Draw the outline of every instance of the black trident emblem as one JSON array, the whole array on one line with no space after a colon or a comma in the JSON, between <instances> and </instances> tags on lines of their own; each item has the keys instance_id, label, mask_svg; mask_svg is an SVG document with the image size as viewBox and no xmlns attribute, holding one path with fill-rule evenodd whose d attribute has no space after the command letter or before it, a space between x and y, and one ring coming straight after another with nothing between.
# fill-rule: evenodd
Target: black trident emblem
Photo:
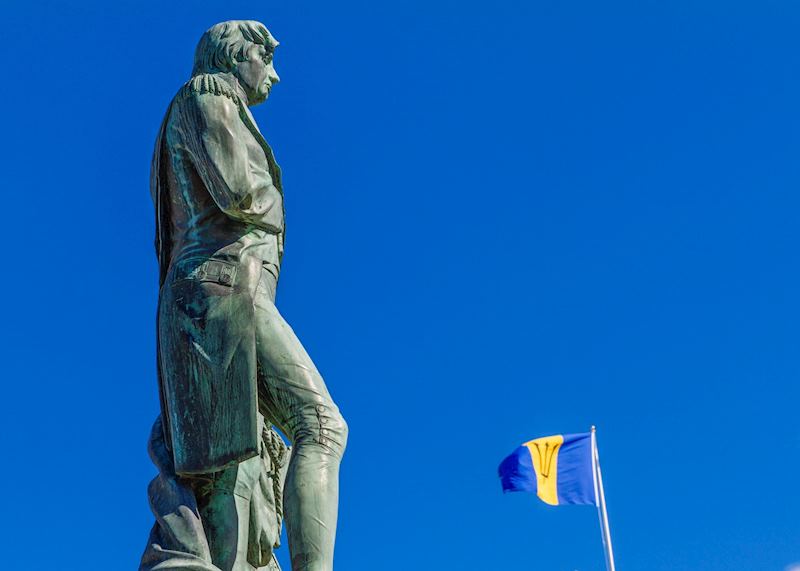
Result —
<instances>
[{"instance_id":1,"label":"black trident emblem","mask_svg":"<svg viewBox=\"0 0 800 571\"><path fill-rule=\"evenodd\" d=\"M545 442L543 443L533 442L538 459L541 472L541 477L545 479L549 477L555 455L561 444L562 443L557 443Z\"/></svg>"}]
</instances>

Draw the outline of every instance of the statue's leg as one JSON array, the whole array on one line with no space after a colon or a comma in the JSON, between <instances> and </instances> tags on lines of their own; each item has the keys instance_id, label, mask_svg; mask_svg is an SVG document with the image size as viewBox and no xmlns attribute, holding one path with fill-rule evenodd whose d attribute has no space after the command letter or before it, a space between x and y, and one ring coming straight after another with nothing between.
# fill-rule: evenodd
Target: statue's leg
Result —
<instances>
[{"instance_id":1,"label":"statue's leg","mask_svg":"<svg viewBox=\"0 0 800 571\"><path fill-rule=\"evenodd\" d=\"M200 515L214 565L222 571L250 571L254 568L247 562L250 508L250 499L253 487L258 478L261 458L255 457L219 472L195 478L187 479L195 490Z\"/></svg>"},{"instance_id":2,"label":"statue's leg","mask_svg":"<svg viewBox=\"0 0 800 571\"><path fill-rule=\"evenodd\" d=\"M236 557L239 533L236 501L233 491L237 470L235 466L224 470L210 474L185 479L194 488L200 515L211 552L211 556L215 566L224 571L231 571Z\"/></svg>"},{"instance_id":3,"label":"statue's leg","mask_svg":"<svg viewBox=\"0 0 800 571\"><path fill-rule=\"evenodd\" d=\"M332 571L333 557L338 507L338 486L339 466L347 439L347 426L325 385L324 381L293 331L279 313L262 285L256 298L257 357L264 376L260 379L259 394L261 412L291 439L293 448L284 489L285 517L293 571Z\"/></svg>"}]
</instances>

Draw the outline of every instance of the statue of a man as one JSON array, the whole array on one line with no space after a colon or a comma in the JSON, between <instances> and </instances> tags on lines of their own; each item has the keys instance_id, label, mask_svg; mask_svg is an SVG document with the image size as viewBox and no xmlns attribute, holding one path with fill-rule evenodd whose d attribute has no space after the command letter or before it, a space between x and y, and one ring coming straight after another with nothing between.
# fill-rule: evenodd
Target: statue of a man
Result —
<instances>
[{"instance_id":1,"label":"statue of a man","mask_svg":"<svg viewBox=\"0 0 800 571\"><path fill-rule=\"evenodd\" d=\"M169 106L157 140L152 166L151 189L156 209L156 245L160 269L160 290L158 314L158 360L165 447L171 452L176 478L196 494L198 511L215 566L225 571L248 569L241 554L247 552L248 496L241 492L246 462L261 455L263 419L279 428L293 443L284 489L284 509L293 571L332 570L337 513L339 464L347 441L347 426L318 371L295 334L274 305L285 236L284 199L279 168L248 107L264 102L279 79L272 62L277 42L262 24L252 21L229 21L212 26L202 37L196 49L192 78L182 87Z\"/></svg>"}]
</instances>

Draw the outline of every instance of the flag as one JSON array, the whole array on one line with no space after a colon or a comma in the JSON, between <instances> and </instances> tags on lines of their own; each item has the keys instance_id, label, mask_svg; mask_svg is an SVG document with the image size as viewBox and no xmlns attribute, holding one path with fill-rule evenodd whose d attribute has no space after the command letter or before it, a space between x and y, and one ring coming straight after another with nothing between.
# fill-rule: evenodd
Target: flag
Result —
<instances>
[{"instance_id":1,"label":"flag","mask_svg":"<svg viewBox=\"0 0 800 571\"><path fill-rule=\"evenodd\" d=\"M541 500L550 505L576 504L581 505L598 505L593 456L592 433L581 433L549 436L532 440L520 446L501 463L498 470L504 492L535 492Z\"/></svg>"}]
</instances>

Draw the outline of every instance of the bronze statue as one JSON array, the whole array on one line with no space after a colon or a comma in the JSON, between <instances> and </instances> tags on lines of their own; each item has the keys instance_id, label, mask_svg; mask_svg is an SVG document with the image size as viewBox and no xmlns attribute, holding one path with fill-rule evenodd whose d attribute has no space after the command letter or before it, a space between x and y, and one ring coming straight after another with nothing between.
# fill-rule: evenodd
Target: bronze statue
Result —
<instances>
[{"instance_id":1,"label":"bronze statue","mask_svg":"<svg viewBox=\"0 0 800 571\"><path fill-rule=\"evenodd\" d=\"M347 438L347 426L310 357L274 304L285 238L284 201L280 170L248 107L264 102L279 79L272 61L277 42L262 24L252 21L229 21L212 26L202 37L196 49L192 78L181 88L169 106L157 138L152 165L151 191L156 211L156 246L160 270L160 289L158 315L158 367L162 415L151 439L151 454L161 472L149 491L157 522L142 561L142 570L248 570L277 565L271 551L280 530L280 488L283 483L283 501L293 571L332 570L338 503L338 471ZM262 523L250 513L253 502L274 513L276 526ZM270 425L276 426L292 443L291 454L281 448Z\"/></svg>"}]
</instances>

